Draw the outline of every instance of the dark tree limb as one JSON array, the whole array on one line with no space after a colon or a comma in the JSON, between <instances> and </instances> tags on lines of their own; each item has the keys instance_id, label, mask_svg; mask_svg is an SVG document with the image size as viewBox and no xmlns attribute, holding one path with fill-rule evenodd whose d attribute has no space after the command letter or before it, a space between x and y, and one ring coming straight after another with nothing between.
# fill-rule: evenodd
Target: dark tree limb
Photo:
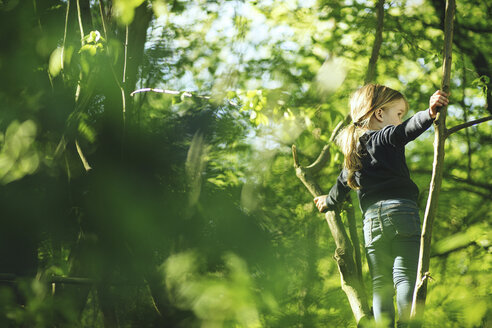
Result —
<instances>
[{"instance_id":1,"label":"dark tree limb","mask_svg":"<svg viewBox=\"0 0 492 328\"><path fill-rule=\"evenodd\" d=\"M382 34L383 30L384 16L384 0L378 0L376 7L377 26L376 29L374 45L373 46L368 68L364 82L366 84L374 80L376 76L377 61L379 56L379 53L383 39Z\"/></svg>"},{"instance_id":2,"label":"dark tree limb","mask_svg":"<svg viewBox=\"0 0 492 328\"><path fill-rule=\"evenodd\" d=\"M492 195L492 184L490 184L473 180L468 178L469 179L464 179L451 174L444 173L443 176L447 179L451 179L457 182L467 184L471 186L482 188L488 190ZM430 170L422 169L417 169L412 171L412 172L417 173L428 174L432 172Z\"/></svg>"},{"instance_id":3,"label":"dark tree limb","mask_svg":"<svg viewBox=\"0 0 492 328\"><path fill-rule=\"evenodd\" d=\"M455 126L447 130L446 134L446 138L447 137L452 134L459 131L460 130L477 124L492 120L492 115L490 116L488 116L461 124Z\"/></svg>"}]
</instances>

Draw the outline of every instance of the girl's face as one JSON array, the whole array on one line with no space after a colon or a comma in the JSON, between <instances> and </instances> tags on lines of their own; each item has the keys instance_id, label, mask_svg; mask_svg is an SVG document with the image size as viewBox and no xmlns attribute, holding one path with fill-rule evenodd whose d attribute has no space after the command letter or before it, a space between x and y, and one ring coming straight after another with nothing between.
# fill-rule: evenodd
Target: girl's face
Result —
<instances>
[{"instance_id":1,"label":"girl's face","mask_svg":"<svg viewBox=\"0 0 492 328\"><path fill-rule=\"evenodd\" d=\"M373 128L380 129L386 126L391 125L398 125L402 123L402 119L406 112L406 102L402 99L398 99L392 103L386 108L384 110L380 109L377 110L371 119L371 124Z\"/></svg>"},{"instance_id":2,"label":"girl's face","mask_svg":"<svg viewBox=\"0 0 492 328\"><path fill-rule=\"evenodd\" d=\"M382 126L393 125L398 125L402 123L402 119L405 114L406 108L406 104L404 100L400 99L392 103L390 107L386 108L383 112L382 116L383 120L382 124L385 124Z\"/></svg>"}]
</instances>

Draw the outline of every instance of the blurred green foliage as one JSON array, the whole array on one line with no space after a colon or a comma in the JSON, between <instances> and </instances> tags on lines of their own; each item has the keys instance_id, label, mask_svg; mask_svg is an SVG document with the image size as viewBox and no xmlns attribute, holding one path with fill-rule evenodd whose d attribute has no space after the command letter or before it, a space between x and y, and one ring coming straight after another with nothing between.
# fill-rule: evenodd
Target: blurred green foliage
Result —
<instances>
[{"instance_id":1,"label":"blurred green foliage","mask_svg":"<svg viewBox=\"0 0 492 328\"><path fill-rule=\"evenodd\" d=\"M347 113L349 95L362 84L374 40L375 23L373 1L279 1L45 0L24 1L0 0L0 207L0 327L356 327L332 254L335 247L328 228L294 172L290 145L296 143L302 166L313 162L337 125ZM433 253L425 327L486 327L491 325L491 203L492 124L484 123L452 135L447 142L444 180L433 237ZM427 107L429 96L440 86L443 2L435 0L404 0L386 2L383 39L375 81L403 91L409 101L411 114ZM490 114L492 64L489 58L491 40L490 3L462 0L457 3L449 127ZM407 147L407 158L412 177L420 187L422 216L427 196L433 157L431 130ZM318 179L327 191L339 173L342 158L335 148ZM53 276L89 279L87 284L49 283ZM139 88L157 88L174 92L129 94ZM370 294L368 267L363 262L364 278ZM14 275L20 278L14 283L6 281ZM359 233L362 222L357 212Z\"/></svg>"}]
</instances>

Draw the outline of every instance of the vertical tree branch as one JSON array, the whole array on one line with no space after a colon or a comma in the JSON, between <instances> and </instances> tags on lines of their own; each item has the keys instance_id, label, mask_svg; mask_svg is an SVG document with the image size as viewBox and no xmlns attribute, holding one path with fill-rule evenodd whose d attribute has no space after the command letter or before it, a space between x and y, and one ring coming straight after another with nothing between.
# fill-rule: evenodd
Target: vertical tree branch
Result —
<instances>
[{"instance_id":1,"label":"vertical tree branch","mask_svg":"<svg viewBox=\"0 0 492 328\"><path fill-rule=\"evenodd\" d=\"M70 5L70 0L67 0L67 3L65 21L64 31L63 42L61 52L61 62L61 69L63 75L64 73L64 53L66 45L67 34L68 24L69 15Z\"/></svg>"},{"instance_id":2,"label":"vertical tree branch","mask_svg":"<svg viewBox=\"0 0 492 328\"><path fill-rule=\"evenodd\" d=\"M128 51L128 25L126 25L125 28L125 33L124 54L123 72L122 77L122 84L124 87L126 80L127 61ZM123 125L125 128L125 123L126 117L125 119L126 111L126 99L125 92L123 88L121 88L122 96L122 100L123 108L122 106L123 120Z\"/></svg>"},{"instance_id":3,"label":"vertical tree branch","mask_svg":"<svg viewBox=\"0 0 492 328\"><path fill-rule=\"evenodd\" d=\"M429 274L430 248L433 223L436 215L439 195L442 181L444 158L444 145L447 134L445 121L446 123L447 106L443 106L438 114L434 124L435 128L434 155L433 169L428 200L423 225L423 229L421 238L419 259L416 285L413 299L411 316L416 320L416 325L421 325L424 311L427 292L427 283ZM452 56L453 20L455 9L455 0L447 0L445 18L443 75L441 87L442 91L449 93L450 87L450 79Z\"/></svg>"},{"instance_id":4,"label":"vertical tree branch","mask_svg":"<svg viewBox=\"0 0 492 328\"><path fill-rule=\"evenodd\" d=\"M129 36L128 24L126 24L125 27L125 32L124 55L123 69L122 78L122 83L120 87L122 99L122 132L121 153L123 157L124 148L125 146L126 126L126 96L125 92L126 72L127 67L128 45L128 34Z\"/></svg>"},{"instance_id":5,"label":"vertical tree branch","mask_svg":"<svg viewBox=\"0 0 492 328\"><path fill-rule=\"evenodd\" d=\"M103 30L106 40L108 40L107 35L107 31L104 16L103 8L102 4L102 0L99 0L99 9L100 11L101 19Z\"/></svg>"},{"instance_id":6,"label":"vertical tree branch","mask_svg":"<svg viewBox=\"0 0 492 328\"><path fill-rule=\"evenodd\" d=\"M352 309L356 321L359 327L367 319L373 316L369 307L366 293L362 277L362 272L361 255L353 207L348 206L347 217L351 239L350 240L338 212L328 211L325 216L336 245L336 248L334 257L337 263L341 278L341 282L342 288L346 294ZM327 161L330 155L330 147L341 129L350 122L350 115L347 115L342 122L340 122L334 130L328 143L323 149L315 162L307 167L300 166L295 145L292 146L293 159L297 177L301 180L310 193L315 197L324 194L312 175L320 171ZM370 82L375 78L376 66L382 42L382 37L384 13L384 0L378 0L376 7L376 15L377 19L376 36L364 83L366 84Z\"/></svg>"},{"instance_id":7,"label":"vertical tree branch","mask_svg":"<svg viewBox=\"0 0 492 328\"><path fill-rule=\"evenodd\" d=\"M465 103L466 91L466 74L465 57L466 56L462 55L463 66L462 73L463 77L462 78L462 98L463 114L463 118L464 122L468 122L468 108ZM471 160L472 154L470 136L468 129L466 129L465 132L467 144L467 155L468 159L467 166L467 179L471 179Z\"/></svg>"},{"instance_id":8,"label":"vertical tree branch","mask_svg":"<svg viewBox=\"0 0 492 328\"><path fill-rule=\"evenodd\" d=\"M357 272L357 276L359 280L363 283L362 272L362 264L359 238L358 235L357 230L355 213L354 206L350 197L347 198L348 205L346 208L347 218L349 229L350 238L352 242L354 250L354 254Z\"/></svg>"},{"instance_id":9,"label":"vertical tree branch","mask_svg":"<svg viewBox=\"0 0 492 328\"><path fill-rule=\"evenodd\" d=\"M384 0L378 0L376 7L377 26L376 29L375 39L369 63L364 82L366 84L372 82L375 78L376 74L377 62L383 38L382 37L384 18Z\"/></svg>"},{"instance_id":10,"label":"vertical tree branch","mask_svg":"<svg viewBox=\"0 0 492 328\"><path fill-rule=\"evenodd\" d=\"M83 44L84 32L82 20L81 13L80 5L79 1L81 0L76 0L77 10L78 20L80 33L81 35L81 42L83 46Z\"/></svg>"},{"instance_id":11,"label":"vertical tree branch","mask_svg":"<svg viewBox=\"0 0 492 328\"><path fill-rule=\"evenodd\" d=\"M354 255L354 248L348 236L340 216L338 212L329 211L324 215L327 222L336 246L334 257L337 263L341 279L341 285L342 289L346 294L357 323L360 324L366 319L372 316L368 303L367 297L362 279L358 272L361 265L356 262ZM296 175L314 197L322 195L323 191L315 180L309 168L300 166L295 145L293 145L292 150Z\"/></svg>"}]
</instances>

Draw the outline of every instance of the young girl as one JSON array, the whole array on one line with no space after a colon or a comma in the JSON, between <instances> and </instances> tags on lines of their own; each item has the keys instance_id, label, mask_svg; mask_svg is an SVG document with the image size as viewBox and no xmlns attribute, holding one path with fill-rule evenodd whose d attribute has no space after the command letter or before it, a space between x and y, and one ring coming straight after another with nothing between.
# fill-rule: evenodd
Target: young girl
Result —
<instances>
[{"instance_id":1,"label":"young girl","mask_svg":"<svg viewBox=\"0 0 492 328\"><path fill-rule=\"evenodd\" d=\"M366 253L373 284L373 309L376 322L382 322L383 317L389 319L393 328L395 313L393 303L393 297L395 288L399 320L398 327L406 327L409 318L417 270L421 234L419 213L417 203L419 191L415 183L411 180L405 160L405 145L416 138L431 126L440 107L448 104L447 94L438 90L431 96L428 109L419 112L402 123L402 118L408 110L408 103L401 93L385 86L374 84L368 84L355 92L350 101L352 123L343 130L336 140L344 155L344 167L335 184L327 195L317 197L313 200L320 212L333 210L341 205L350 189L356 189L363 216L363 228Z\"/></svg>"}]
</instances>

